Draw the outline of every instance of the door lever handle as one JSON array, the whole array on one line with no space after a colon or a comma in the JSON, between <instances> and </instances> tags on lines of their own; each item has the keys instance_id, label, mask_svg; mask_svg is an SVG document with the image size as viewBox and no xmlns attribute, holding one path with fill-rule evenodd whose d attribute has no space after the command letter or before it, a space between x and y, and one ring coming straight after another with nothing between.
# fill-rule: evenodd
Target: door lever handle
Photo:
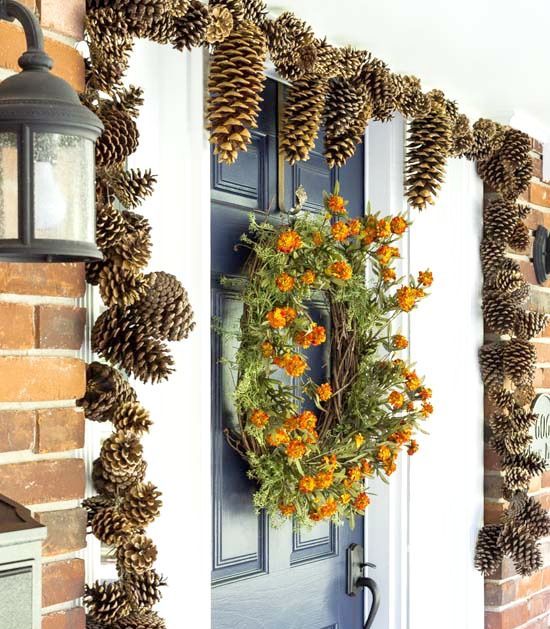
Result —
<instances>
[{"instance_id":1,"label":"door lever handle","mask_svg":"<svg viewBox=\"0 0 550 629\"><path fill-rule=\"evenodd\" d=\"M368 588L371 593L372 597L372 602L367 619L364 626L364 629L370 629L374 621L380 605L380 593L378 585L375 580L369 577L361 577L357 579L357 586Z\"/></svg>"},{"instance_id":2,"label":"door lever handle","mask_svg":"<svg viewBox=\"0 0 550 629\"><path fill-rule=\"evenodd\" d=\"M357 544L351 544L347 550L347 594L350 596L356 596L360 588L368 588L372 596L372 601L368 616L363 629L370 629L378 612L381 598L379 588L375 580L370 577L365 577L363 573L365 567L370 567L375 568L375 565L364 560L364 550L362 546Z\"/></svg>"}]
</instances>

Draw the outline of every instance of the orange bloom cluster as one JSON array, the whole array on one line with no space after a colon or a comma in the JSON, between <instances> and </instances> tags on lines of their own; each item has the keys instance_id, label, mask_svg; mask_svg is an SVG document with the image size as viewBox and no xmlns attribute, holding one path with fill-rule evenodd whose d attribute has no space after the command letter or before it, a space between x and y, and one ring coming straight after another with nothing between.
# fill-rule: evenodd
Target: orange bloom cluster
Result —
<instances>
[{"instance_id":1,"label":"orange bloom cluster","mask_svg":"<svg viewBox=\"0 0 550 629\"><path fill-rule=\"evenodd\" d=\"M279 506L279 510L283 516L288 517L292 516L296 511L296 507L294 505L281 503Z\"/></svg>"},{"instance_id":2,"label":"orange bloom cluster","mask_svg":"<svg viewBox=\"0 0 550 629\"><path fill-rule=\"evenodd\" d=\"M402 235L406 231L408 224L401 216L397 216L392 218L391 223L391 229L392 233L398 235Z\"/></svg>"},{"instance_id":3,"label":"orange bloom cluster","mask_svg":"<svg viewBox=\"0 0 550 629\"><path fill-rule=\"evenodd\" d=\"M329 498L326 503L320 506L317 510L310 513L309 516L312 521L317 521L330 518L336 513L338 508L337 503L334 498Z\"/></svg>"},{"instance_id":4,"label":"orange bloom cluster","mask_svg":"<svg viewBox=\"0 0 550 629\"><path fill-rule=\"evenodd\" d=\"M346 473L346 474L348 478L352 483L357 482L362 479L362 472L360 467L356 465L356 467L349 468Z\"/></svg>"},{"instance_id":5,"label":"orange bloom cluster","mask_svg":"<svg viewBox=\"0 0 550 629\"><path fill-rule=\"evenodd\" d=\"M388 397L388 401L391 406L396 410L402 408L404 404L404 398L403 394L397 391L392 391Z\"/></svg>"},{"instance_id":6,"label":"orange bloom cluster","mask_svg":"<svg viewBox=\"0 0 550 629\"><path fill-rule=\"evenodd\" d=\"M357 218L352 219L348 220L347 225L349 229L349 232L351 236L358 236L361 232L362 228L362 224L360 220Z\"/></svg>"},{"instance_id":7,"label":"orange bloom cluster","mask_svg":"<svg viewBox=\"0 0 550 629\"><path fill-rule=\"evenodd\" d=\"M413 439L414 440L411 440L407 450L408 455L411 456L415 454L418 450L419 449L419 445L417 441Z\"/></svg>"},{"instance_id":8,"label":"orange bloom cluster","mask_svg":"<svg viewBox=\"0 0 550 629\"><path fill-rule=\"evenodd\" d=\"M347 239L350 235L350 228L345 222L341 221L336 221L331 227L331 232L334 239L340 242L342 242Z\"/></svg>"},{"instance_id":9,"label":"orange bloom cluster","mask_svg":"<svg viewBox=\"0 0 550 629\"><path fill-rule=\"evenodd\" d=\"M406 337L402 335L398 334L393 336L393 345L395 349L400 350L406 349L408 346L408 341Z\"/></svg>"},{"instance_id":10,"label":"orange bloom cluster","mask_svg":"<svg viewBox=\"0 0 550 629\"><path fill-rule=\"evenodd\" d=\"M399 445L403 445L410 440L412 432L412 428L409 426L407 426L389 436L388 440L393 442Z\"/></svg>"},{"instance_id":11,"label":"orange bloom cluster","mask_svg":"<svg viewBox=\"0 0 550 629\"><path fill-rule=\"evenodd\" d=\"M317 418L313 412L306 410L301 413L298 417L298 427L303 430L308 431L314 431L316 427L317 423Z\"/></svg>"},{"instance_id":12,"label":"orange bloom cluster","mask_svg":"<svg viewBox=\"0 0 550 629\"><path fill-rule=\"evenodd\" d=\"M313 234L312 240L313 239L314 244L319 247L323 244L324 240L323 234L318 231Z\"/></svg>"},{"instance_id":13,"label":"orange bloom cluster","mask_svg":"<svg viewBox=\"0 0 550 629\"><path fill-rule=\"evenodd\" d=\"M313 476L303 476L300 480L298 484L299 490L302 493L310 493L314 491L316 486L316 482Z\"/></svg>"},{"instance_id":14,"label":"orange bloom cluster","mask_svg":"<svg viewBox=\"0 0 550 629\"><path fill-rule=\"evenodd\" d=\"M287 326L294 321L297 315L296 310L291 307L276 307L271 311L267 313L266 318L269 324L272 328L277 329L283 328Z\"/></svg>"},{"instance_id":15,"label":"orange bloom cluster","mask_svg":"<svg viewBox=\"0 0 550 629\"><path fill-rule=\"evenodd\" d=\"M326 341L326 330L323 326L313 323L312 328L309 332L300 331L295 336L295 342L302 347L306 349L312 346L318 346Z\"/></svg>"},{"instance_id":16,"label":"orange bloom cluster","mask_svg":"<svg viewBox=\"0 0 550 629\"><path fill-rule=\"evenodd\" d=\"M326 472L320 472L316 474L315 479L315 488L320 489L327 489L333 485L334 479L334 474L331 470Z\"/></svg>"},{"instance_id":17,"label":"orange bloom cluster","mask_svg":"<svg viewBox=\"0 0 550 629\"><path fill-rule=\"evenodd\" d=\"M277 447L284 444L288 444L290 440L289 436L287 432L284 428L277 428L274 432L269 434L266 439L266 443L270 446Z\"/></svg>"},{"instance_id":18,"label":"orange bloom cluster","mask_svg":"<svg viewBox=\"0 0 550 629\"><path fill-rule=\"evenodd\" d=\"M395 471L396 467L395 460L398 454L398 451L393 452L388 446L384 445L379 448L377 455L377 458L383 465L384 470L387 475L391 475Z\"/></svg>"},{"instance_id":19,"label":"orange bloom cluster","mask_svg":"<svg viewBox=\"0 0 550 629\"><path fill-rule=\"evenodd\" d=\"M296 231L290 229L282 232L279 236L277 242L277 250L284 253L289 254L293 252L302 247L302 240L300 236Z\"/></svg>"},{"instance_id":20,"label":"orange bloom cluster","mask_svg":"<svg viewBox=\"0 0 550 629\"><path fill-rule=\"evenodd\" d=\"M251 423L257 427L261 428L265 427L269 420L268 414L262 410L256 409L252 414L250 418Z\"/></svg>"},{"instance_id":21,"label":"orange bloom cluster","mask_svg":"<svg viewBox=\"0 0 550 629\"><path fill-rule=\"evenodd\" d=\"M392 247L387 245L382 245L376 250L376 255L380 264L384 266L390 263L391 259L395 257L399 257L399 251L396 247Z\"/></svg>"},{"instance_id":22,"label":"orange bloom cluster","mask_svg":"<svg viewBox=\"0 0 550 629\"><path fill-rule=\"evenodd\" d=\"M364 476L371 475L373 471L373 468L371 464L368 460L364 459L361 462L361 469L362 473Z\"/></svg>"},{"instance_id":23,"label":"orange bloom cluster","mask_svg":"<svg viewBox=\"0 0 550 629\"><path fill-rule=\"evenodd\" d=\"M334 214L346 214L345 202L344 198L338 195L333 194L328 197L327 205L329 210Z\"/></svg>"},{"instance_id":24,"label":"orange bloom cluster","mask_svg":"<svg viewBox=\"0 0 550 629\"><path fill-rule=\"evenodd\" d=\"M354 502L354 507L359 511L363 511L367 508L370 503L370 499L368 495L366 493L362 492L356 497L356 498Z\"/></svg>"},{"instance_id":25,"label":"orange bloom cluster","mask_svg":"<svg viewBox=\"0 0 550 629\"><path fill-rule=\"evenodd\" d=\"M317 394L320 400L322 401L326 401L330 399L332 395L332 388L330 384L331 383L323 383L317 387Z\"/></svg>"},{"instance_id":26,"label":"orange bloom cluster","mask_svg":"<svg viewBox=\"0 0 550 629\"><path fill-rule=\"evenodd\" d=\"M425 271L419 272L418 279L419 284L424 285L422 286L428 287L432 285L433 281L433 274L431 271L427 270Z\"/></svg>"},{"instance_id":27,"label":"orange bloom cluster","mask_svg":"<svg viewBox=\"0 0 550 629\"><path fill-rule=\"evenodd\" d=\"M295 284L295 279L290 275L286 273L283 273L276 278L276 284L281 292L286 292L291 291Z\"/></svg>"},{"instance_id":28,"label":"orange bloom cluster","mask_svg":"<svg viewBox=\"0 0 550 629\"><path fill-rule=\"evenodd\" d=\"M264 341L261 346L262 355L266 358L272 357L274 352L274 348L272 344L268 341Z\"/></svg>"},{"instance_id":29,"label":"orange bloom cluster","mask_svg":"<svg viewBox=\"0 0 550 629\"><path fill-rule=\"evenodd\" d=\"M426 402L422 404L422 408L421 413L423 417L427 417L431 414L433 413L433 407L431 403Z\"/></svg>"},{"instance_id":30,"label":"orange bloom cluster","mask_svg":"<svg viewBox=\"0 0 550 629\"><path fill-rule=\"evenodd\" d=\"M405 375L406 385L408 390L412 391L416 391L421 385L421 381L416 372L414 371L408 371Z\"/></svg>"},{"instance_id":31,"label":"orange bloom cluster","mask_svg":"<svg viewBox=\"0 0 550 629\"><path fill-rule=\"evenodd\" d=\"M403 286L397 290L396 297L400 308L405 312L409 312L416 304L417 300L425 296L424 292L422 290L413 288L409 286Z\"/></svg>"},{"instance_id":32,"label":"orange bloom cluster","mask_svg":"<svg viewBox=\"0 0 550 629\"><path fill-rule=\"evenodd\" d=\"M385 239L391 237L391 222L387 219L382 219L378 221L376 228L376 235L378 239Z\"/></svg>"},{"instance_id":33,"label":"orange bloom cluster","mask_svg":"<svg viewBox=\"0 0 550 629\"><path fill-rule=\"evenodd\" d=\"M302 283L305 285L311 285L315 282L316 276L316 274L311 270L307 270L302 274L301 279Z\"/></svg>"},{"instance_id":34,"label":"orange bloom cluster","mask_svg":"<svg viewBox=\"0 0 550 629\"><path fill-rule=\"evenodd\" d=\"M430 388L422 387L418 392L419 395L421 400L425 401L431 398L432 394L432 390Z\"/></svg>"},{"instance_id":35,"label":"orange bloom cluster","mask_svg":"<svg viewBox=\"0 0 550 629\"><path fill-rule=\"evenodd\" d=\"M287 446L286 451L288 458L293 459L299 459L303 457L306 452L307 448L301 439L293 439L289 441Z\"/></svg>"},{"instance_id":36,"label":"orange bloom cluster","mask_svg":"<svg viewBox=\"0 0 550 629\"><path fill-rule=\"evenodd\" d=\"M382 271L382 278L384 282L388 282L395 281L396 279L396 273L394 269L386 267L384 267Z\"/></svg>"},{"instance_id":37,"label":"orange bloom cluster","mask_svg":"<svg viewBox=\"0 0 550 629\"><path fill-rule=\"evenodd\" d=\"M289 353L284 356L275 358L274 363L285 370L288 375L292 377L300 377L305 371L307 367L307 363L303 357L298 354L291 354Z\"/></svg>"},{"instance_id":38,"label":"orange bloom cluster","mask_svg":"<svg viewBox=\"0 0 550 629\"><path fill-rule=\"evenodd\" d=\"M345 261L338 261L331 264L327 269L327 274L341 280L349 280L352 276L352 269L350 265Z\"/></svg>"},{"instance_id":39,"label":"orange bloom cluster","mask_svg":"<svg viewBox=\"0 0 550 629\"><path fill-rule=\"evenodd\" d=\"M376 226L367 224L367 225L363 233L362 243L366 246L372 244L375 240L377 236L377 231Z\"/></svg>"}]
</instances>

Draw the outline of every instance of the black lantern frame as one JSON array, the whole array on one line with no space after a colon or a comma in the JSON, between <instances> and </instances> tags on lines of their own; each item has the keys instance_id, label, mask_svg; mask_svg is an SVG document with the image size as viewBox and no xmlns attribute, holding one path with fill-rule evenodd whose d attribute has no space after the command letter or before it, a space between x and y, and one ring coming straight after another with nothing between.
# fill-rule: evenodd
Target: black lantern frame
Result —
<instances>
[{"instance_id":1,"label":"black lantern frame","mask_svg":"<svg viewBox=\"0 0 550 629\"><path fill-rule=\"evenodd\" d=\"M103 258L95 243L95 143L104 128L97 116L81 104L78 95L68 83L50 72L53 62L44 49L43 35L37 19L29 9L15 0L0 0L0 19L11 21L18 20L23 26L28 48L19 59L21 72L6 79L0 85L0 138L16 154L17 189L17 210L13 207L15 202L14 183L0 173L0 195L10 187L12 204L0 197L0 261L89 261ZM6 217L10 224L9 230L4 223Z\"/></svg>"}]
</instances>

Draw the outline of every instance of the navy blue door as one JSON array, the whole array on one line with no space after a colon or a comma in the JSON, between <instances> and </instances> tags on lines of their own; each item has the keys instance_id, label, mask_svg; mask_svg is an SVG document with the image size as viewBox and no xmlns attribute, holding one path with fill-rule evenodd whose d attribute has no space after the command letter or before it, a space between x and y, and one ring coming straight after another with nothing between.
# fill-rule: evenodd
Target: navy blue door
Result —
<instances>
[{"instance_id":1,"label":"navy blue door","mask_svg":"<svg viewBox=\"0 0 550 629\"><path fill-rule=\"evenodd\" d=\"M293 531L291 523L277 529L271 528L265 514L256 515L250 501L255 486L246 478L246 463L226 444L223 430L235 420L231 400L234 376L219 360L223 357L229 358L236 349L233 342L214 334L212 363L213 467L213 514L212 629L361 629L363 616L362 596L351 598L346 595L346 549L350 543L363 543L363 520L359 517L354 530L324 522L307 531ZM330 191L338 178L352 215L359 216L364 208L364 162L362 146L344 169L329 171L322 156L322 137L309 161L293 166L279 164L277 145L278 91L283 87L269 79L265 92L259 128L253 132L253 145L232 166L220 165L212 155L212 314L230 328L237 325L242 310L238 294L220 284L220 276L240 275L246 254L244 250L235 247L241 233L247 231L249 212L292 206L296 189L302 184L308 193L307 210L323 212L322 191ZM319 323L329 316L324 303L313 303ZM307 361L321 370L327 368L328 358L319 353L318 360Z\"/></svg>"}]
</instances>

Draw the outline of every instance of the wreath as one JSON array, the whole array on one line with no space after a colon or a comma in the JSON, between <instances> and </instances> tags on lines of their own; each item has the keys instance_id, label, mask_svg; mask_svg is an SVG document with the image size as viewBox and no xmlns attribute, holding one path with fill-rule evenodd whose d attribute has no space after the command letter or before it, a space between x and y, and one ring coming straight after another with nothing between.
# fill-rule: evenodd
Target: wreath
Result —
<instances>
[{"instance_id":1,"label":"wreath","mask_svg":"<svg viewBox=\"0 0 550 629\"><path fill-rule=\"evenodd\" d=\"M369 210L364 218L349 218L337 184L332 194L324 193L324 214L315 214L302 211L303 200L277 224L250 219L250 230L240 238L250 251L242 292L243 312L236 335L240 346L230 364L236 375L234 397L237 419L234 427L225 429L228 442L249 464L249 476L259 484L254 496L255 507L266 510L276 523L289 516L301 525L323 520L353 523L357 514L362 514L370 502L364 479L375 476L385 479L395 471L398 454L404 447L411 456L419 447L413 436L432 412L431 393L415 370L396 354L408 346L407 338L394 332L396 317L414 309L432 282L432 273L428 270L404 283L390 263L400 256L396 244L410 225L402 215L383 217ZM325 380L318 382L310 378L307 349L327 343L331 352ZM308 305L312 299L323 301L330 314L330 330L314 319ZM223 284L237 281L224 278Z\"/></svg>"}]
</instances>

